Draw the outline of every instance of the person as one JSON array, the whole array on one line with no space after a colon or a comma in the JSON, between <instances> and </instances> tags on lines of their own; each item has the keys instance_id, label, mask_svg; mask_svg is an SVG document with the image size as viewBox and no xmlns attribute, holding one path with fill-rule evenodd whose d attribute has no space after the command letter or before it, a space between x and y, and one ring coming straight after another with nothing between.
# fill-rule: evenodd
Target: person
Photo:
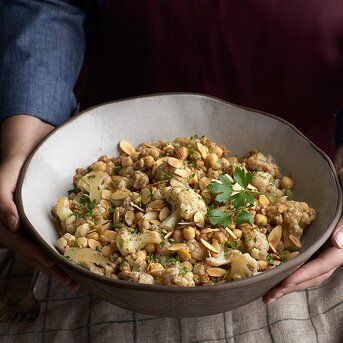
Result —
<instances>
[{"instance_id":1,"label":"person","mask_svg":"<svg viewBox=\"0 0 343 343\"><path fill-rule=\"evenodd\" d=\"M19 173L25 161L37 144L53 130L67 120L77 109L78 105L73 89L81 69L86 48L86 25L91 6L84 7L87 2L60 0L41 1L31 0L10 0L1 2L0 13L0 109L1 131L0 198L0 243L22 255L31 266L57 278L71 289L79 287L44 252L40 246L34 242L21 225L14 194ZM252 6L251 2L244 2L240 5L231 4L231 19L237 16L232 27L221 28L215 13L203 11L201 18L207 18L220 38L221 29L228 33L232 47L219 40L213 42L209 26L190 22L188 15L201 13L201 6L195 5L194 1L176 2L175 5L150 1L145 13L150 20L155 8L172 6L175 11L178 5L186 13L183 19L184 28L171 26L174 18L170 17L169 25L158 21L161 10L154 14L155 23L160 23L163 35L153 37L163 45L160 51L154 52L154 44L141 44L140 36L129 33L141 48L151 49L151 54L162 52L164 59L154 58L150 55L149 73L144 77L155 86L139 88L138 92L166 90L176 91L199 90L221 96L235 102L275 113L284 113L268 105L269 97L274 88L281 92L292 86L291 82L282 84L280 79L287 79L289 71L287 66L277 72L269 65L279 68L282 63L286 64L281 55L286 52L282 48L274 60L267 58L265 64L260 63L260 70L242 69L242 65L251 63L251 58L261 62L257 54L248 55L252 45L246 45L247 40L253 44L264 44L261 39L278 39L267 35L268 28L263 27L256 33L256 26L246 32L240 31L241 37L233 35L244 12L247 17L245 25L259 15L255 8L247 12L243 11ZM265 295L264 302L269 303L289 293L320 285L343 263L343 220L341 218L331 237L331 246L326 248L314 259L304 265ZM304 74L296 76L303 81L305 99L302 103L297 96L295 102L304 109L320 107L321 98L315 98L314 88L322 90L321 85L313 84L309 60L300 58L292 62L297 74L301 74L299 67L303 68ZM197 32L188 32L193 29L200 29L202 36L208 35L205 46L212 50L198 58L199 65L183 65L189 54L197 54L195 37ZM125 28L126 15L131 16L131 24L143 13L142 3L131 2L121 13L117 7L116 18ZM126 89L126 93L118 86L116 96L130 95L130 88L134 81L133 75L138 73L129 66L118 68L126 70L132 83L118 83ZM313 126L328 143L331 132L322 128L329 120L317 117ZM325 79L325 84L333 94L341 93L341 83L330 83L335 77ZM343 147L337 150L335 161L340 177L343 169ZM181 47L174 40L172 45L165 37L168 31L183 42L184 52L174 52ZM326 112L338 104L338 99L331 97L323 111L327 117L333 112ZM230 66L225 69L227 79L222 77L222 69L217 70L214 61ZM122 49L121 62L131 56L132 50ZM165 75L150 65L167 64ZM274 7L257 2L256 6L271 13ZM267 80L264 88L260 88L261 73L273 79ZM282 9L290 27L294 23L283 5ZM157 34L159 30L150 26L142 32ZM336 61L337 57L331 49L325 58ZM297 123L298 113L289 107L288 112L293 113L293 122ZM276 32L281 14L280 10L273 23ZM259 27L267 24L260 18L254 22ZM120 35L119 48L128 45ZM225 2L220 2L219 10L227 9ZM174 77L172 81L159 87L157 83L161 83ZM168 57L167 47L173 51L172 59ZM115 67L115 72L124 79L122 72ZM107 81L106 92L112 91ZM192 86L199 81L203 87ZM310 84L314 85L309 92L306 87ZM192 51L187 50L187 41L191 46ZM305 17L309 14L305 11L300 13ZM322 68L331 77L329 69ZM106 61L106 55L101 55L99 65L103 57ZM327 6L333 9L333 1ZM312 53L310 48L305 54ZM192 55L189 61L195 61ZM280 97L279 102L286 103ZM296 46L302 48L301 42ZM178 28L183 32L175 32Z\"/></svg>"}]
</instances>

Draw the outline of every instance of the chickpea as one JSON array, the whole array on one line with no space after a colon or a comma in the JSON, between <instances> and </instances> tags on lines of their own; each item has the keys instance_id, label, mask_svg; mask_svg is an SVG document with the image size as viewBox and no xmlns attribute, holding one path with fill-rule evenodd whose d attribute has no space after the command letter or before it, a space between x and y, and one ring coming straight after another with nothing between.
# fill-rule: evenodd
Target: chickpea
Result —
<instances>
[{"instance_id":1,"label":"chickpea","mask_svg":"<svg viewBox=\"0 0 343 343\"><path fill-rule=\"evenodd\" d=\"M183 263L182 261L182 266L189 271L189 272L193 270L193 265L188 261L184 261Z\"/></svg>"},{"instance_id":2,"label":"chickpea","mask_svg":"<svg viewBox=\"0 0 343 343\"><path fill-rule=\"evenodd\" d=\"M270 203L269 199L264 195L259 195L259 197L258 202L261 207L266 206L268 206Z\"/></svg>"},{"instance_id":3,"label":"chickpea","mask_svg":"<svg viewBox=\"0 0 343 343\"><path fill-rule=\"evenodd\" d=\"M214 146L213 148L212 146L211 152L215 154L219 157L221 157L223 154L223 150L218 146Z\"/></svg>"},{"instance_id":4,"label":"chickpea","mask_svg":"<svg viewBox=\"0 0 343 343\"><path fill-rule=\"evenodd\" d=\"M155 160L159 158L160 154L160 153L159 149L155 148L150 148L148 152L148 155L153 157L154 159Z\"/></svg>"},{"instance_id":5,"label":"chickpea","mask_svg":"<svg viewBox=\"0 0 343 343\"><path fill-rule=\"evenodd\" d=\"M227 159L231 165L239 163L238 162L238 161L237 157L233 156L229 157Z\"/></svg>"},{"instance_id":6,"label":"chickpea","mask_svg":"<svg viewBox=\"0 0 343 343\"><path fill-rule=\"evenodd\" d=\"M242 231L239 229L234 229L233 231L234 235L238 238L241 238L242 236Z\"/></svg>"},{"instance_id":7,"label":"chickpea","mask_svg":"<svg viewBox=\"0 0 343 343\"><path fill-rule=\"evenodd\" d=\"M107 257L110 256L111 250L110 246L104 246L101 251L103 256Z\"/></svg>"},{"instance_id":8,"label":"chickpea","mask_svg":"<svg viewBox=\"0 0 343 343\"><path fill-rule=\"evenodd\" d=\"M176 243L182 243L184 239L183 235L181 231L182 230L175 230L173 234L173 239L174 239Z\"/></svg>"},{"instance_id":9,"label":"chickpea","mask_svg":"<svg viewBox=\"0 0 343 343\"><path fill-rule=\"evenodd\" d=\"M280 186L281 184L281 188L286 189L290 189L292 188L294 184L294 180L291 178L287 176L283 176L281 179Z\"/></svg>"},{"instance_id":10,"label":"chickpea","mask_svg":"<svg viewBox=\"0 0 343 343\"><path fill-rule=\"evenodd\" d=\"M102 172L106 171L106 163L105 163L101 161L97 161L99 162L95 162L91 165L92 169L92 170L97 171L104 171Z\"/></svg>"},{"instance_id":11,"label":"chickpea","mask_svg":"<svg viewBox=\"0 0 343 343\"><path fill-rule=\"evenodd\" d=\"M195 229L192 227L187 227L183 229L183 235L186 240L191 240L195 238Z\"/></svg>"},{"instance_id":12,"label":"chickpea","mask_svg":"<svg viewBox=\"0 0 343 343\"><path fill-rule=\"evenodd\" d=\"M188 180L189 185L196 185L198 183L198 179L197 174L195 174L191 176Z\"/></svg>"},{"instance_id":13,"label":"chickpea","mask_svg":"<svg viewBox=\"0 0 343 343\"><path fill-rule=\"evenodd\" d=\"M132 166L133 162L132 158L129 156L123 156L122 158L121 156L121 161L123 169L124 168L128 168L126 167Z\"/></svg>"},{"instance_id":14,"label":"chickpea","mask_svg":"<svg viewBox=\"0 0 343 343\"><path fill-rule=\"evenodd\" d=\"M152 156L148 156L144 158L144 165L147 169L151 169L154 165L155 162L153 157Z\"/></svg>"},{"instance_id":15,"label":"chickpea","mask_svg":"<svg viewBox=\"0 0 343 343\"><path fill-rule=\"evenodd\" d=\"M147 244L144 248L144 250L148 253L152 253L156 252L156 245L152 243Z\"/></svg>"},{"instance_id":16,"label":"chickpea","mask_svg":"<svg viewBox=\"0 0 343 343\"><path fill-rule=\"evenodd\" d=\"M211 153L209 154L208 154L206 158L206 162L209 164L212 169L217 170L219 168L218 161L218 157L215 153Z\"/></svg>"},{"instance_id":17,"label":"chickpea","mask_svg":"<svg viewBox=\"0 0 343 343\"><path fill-rule=\"evenodd\" d=\"M263 226L267 225L267 217L264 215L260 214L256 214L255 219L255 224L259 226Z\"/></svg>"},{"instance_id":18,"label":"chickpea","mask_svg":"<svg viewBox=\"0 0 343 343\"><path fill-rule=\"evenodd\" d=\"M87 235L88 240L89 239L99 240L99 234L97 232L93 232Z\"/></svg>"},{"instance_id":19,"label":"chickpea","mask_svg":"<svg viewBox=\"0 0 343 343\"><path fill-rule=\"evenodd\" d=\"M105 236L107 240L107 241L111 242L112 241L116 238L117 234L115 231L109 230L105 230L103 234L103 236Z\"/></svg>"},{"instance_id":20,"label":"chickpea","mask_svg":"<svg viewBox=\"0 0 343 343\"><path fill-rule=\"evenodd\" d=\"M259 271L260 270L265 270L267 268L268 264L268 262L263 260L258 260Z\"/></svg>"},{"instance_id":21,"label":"chickpea","mask_svg":"<svg viewBox=\"0 0 343 343\"><path fill-rule=\"evenodd\" d=\"M184 160L188 157L188 149L185 147L181 147L180 151L181 159Z\"/></svg>"}]
</instances>

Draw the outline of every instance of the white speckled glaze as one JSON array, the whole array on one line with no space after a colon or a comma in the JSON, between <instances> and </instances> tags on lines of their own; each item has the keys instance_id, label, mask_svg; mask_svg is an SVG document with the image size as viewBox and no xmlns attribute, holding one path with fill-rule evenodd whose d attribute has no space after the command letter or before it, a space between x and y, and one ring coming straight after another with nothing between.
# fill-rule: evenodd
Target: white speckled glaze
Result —
<instances>
[{"instance_id":1,"label":"white speckled glaze","mask_svg":"<svg viewBox=\"0 0 343 343\"><path fill-rule=\"evenodd\" d=\"M66 272L84 287L95 294L118 306L139 312L162 316L185 317L209 315L229 310L241 306L258 298L300 266L321 246L330 235L339 218L342 209L341 190L332 164L328 157L292 126L280 118L236 106L212 97L194 94L177 93L141 97L104 104L87 110L69 121L49 135L32 154L21 174L17 192L18 204L22 219L31 233ZM306 231L303 237L303 249L298 257L272 270L251 278L222 285L191 288L183 288L137 284L107 279L71 264L59 255L54 245L58 237L50 212L57 198L72 187L72 177L77 167L85 167L105 153L110 156L117 154L116 143L120 140L125 139L136 145L142 142L152 142L159 139L169 140L179 136L195 135L205 135L217 142L225 145L235 154L242 154L253 148L272 155L281 167L283 173L290 174L296 179L295 194L296 199L308 202L317 211L317 219Z\"/></svg>"}]
</instances>

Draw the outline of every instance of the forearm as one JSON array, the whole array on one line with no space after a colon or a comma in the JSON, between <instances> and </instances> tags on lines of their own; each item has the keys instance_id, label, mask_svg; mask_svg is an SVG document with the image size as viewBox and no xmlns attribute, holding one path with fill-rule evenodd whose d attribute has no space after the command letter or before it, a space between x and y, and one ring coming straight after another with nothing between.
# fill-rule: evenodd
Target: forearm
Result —
<instances>
[{"instance_id":1,"label":"forearm","mask_svg":"<svg viewBox=\"0 0 343 343\"><path fill-rule=\"evenodd\" d=\"M48 133L55 128L51 125L46 123L35 117L28 115L15 115L3 121L1 125L0 138L1 136L1 160L4 161L14 160L18 163L23 163L30 153L35 147Z\"/></svg>"}]
</instances>

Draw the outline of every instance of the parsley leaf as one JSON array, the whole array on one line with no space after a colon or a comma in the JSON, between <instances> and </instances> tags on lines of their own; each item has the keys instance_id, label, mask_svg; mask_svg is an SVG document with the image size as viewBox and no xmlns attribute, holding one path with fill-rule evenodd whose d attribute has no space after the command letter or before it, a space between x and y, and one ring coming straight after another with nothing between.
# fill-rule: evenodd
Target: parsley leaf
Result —
<instances>
[{"instance_id":1,"label":"parsley leaf","mask_svg":"<svg viewBox=\"0 0 343 343\"><path fill-rule=\"evenodd\" d=\"M283 251L279 253L280 258L282 262L286 262L287 260L287 253L284 251Z\"/></svg>"},{"instance_id":2,"label":"parsley leaf","mask_svg":"<svg viewBox=\"0 0 343 343\"><path fill-rule=\"evenodd\" d=\"M252 179L252 173L248 172L247 173L242 169L238 167L236 167L233 175L234 179L239 185L245 189L247 188Z\"/></svg>"},{"instance_id":3,"label":"parsley leaf","mask_svg":"<svg viewBox=\"0 0 343 343\"><path fill-rule=\"evenodd\" d=\"M234 241L229 242L228 240L226 243L225 241L225 247L228 248L234 249L237 250L238 248L238 243Z\"/></svg>"},{"instance_id":4,"label":"parsley leaf","mask_svg":"<svg viewBox=\"0 0 343 343\"><path fill-rule=\"evenodd\" d=\"M231 197L231 204L236 208L244 207L247 204L253 205L255 201L255 199L252 195L245 191L242 191L236 194Z\"/></svg>"},{"instance_id":5,"label":"parsley leaf","mask_svg":"<svg viewBox=\"0 0 343 343\"><path fill-rule=\"evenodd\" d=\"M272 254L270 253L268 253L267 256L267 262L268 260L269 264L273 264L274 263L274 259Z\"/></svg>"},{"instance_id":6,"label":"parsley leaf","mask_svg":"<svg viewBox=\"0 0 343 343\"><path fill-rule=\"evenodd\" d=\"M238 215L236 218L237 224L239 225L245 223L247 223L251 225L253 224L253 216L249 212L242 210Z\"/></svg>"},{"instance_id":7,"label":"parsley leaf","mask_svg":"<svg viewBox=\"0 0 343 343\"><path fill-rule=\"evenodd\" d=\"M211 182L208 187L212 194L216 194L215 200L222 203L226 203L229 199L233 191L232 186L229 180L226 176L220 174L219 179L221 183L214 181Z\"/></svg>"},{"instance_id":8,"label":"parsley leaf","mask_svg":"<svg viewBox=\"0 0 343 343\"><path fill-rule=\"evenodd\" d=\"M213 209L209 211L208 212L208 217L211 224L216 225L222 225L225 227L229 226L230 225L232 221L230 215L226 212L217 209Z\"/></svg>"}]
</instances>

